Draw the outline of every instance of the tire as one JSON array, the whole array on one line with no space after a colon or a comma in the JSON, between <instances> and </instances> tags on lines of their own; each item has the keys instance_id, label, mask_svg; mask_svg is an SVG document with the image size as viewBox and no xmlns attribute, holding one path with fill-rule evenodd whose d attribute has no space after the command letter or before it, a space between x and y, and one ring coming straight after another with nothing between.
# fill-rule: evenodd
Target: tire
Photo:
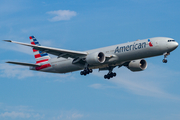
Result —
<instances>
[{"instance_id":1,"label":"tire","mask_svg":"<svg viewBox=\"0 0 180 120\"><path fill-rule=\"evenodd\" d=\"M81 70L80 75L84 75L84 71L82 71Z\"/></svg>"},{"instance_id":2,"label":"tire","mask_svg":"<svg viewBox=\"0 0 180 120\"><path fill-rule=\"evenodd\" d=\"M107 79L107 75L104 75L104 79Z\"/></svg>"},{"instance_id":3,"label":"tire","mask_svg":"<svg viewBox=\"0 0 180 120\"><path fill-rule=\"evenodd\" d=\"M110 79L112 77L109 75L107 75L107 79Z\"/></svg>"},{"instance_id":4,"label":"tire","mask_svg":"<svg viewBox=\"0 0 180 120\"><path fill-rule=\"evenodd\" d=\"M113 73L114 78L116 75L116 73Z\"/></svg>"},{"instance_id":5,"label":"tire","mask_svg":"<svg viewBox=\"0 0 180 120\"><path fill-rule=\"evenodd\" d=\"M112 78L113 78L113 73L109 74L109 77Z\"/></svg>"},{"instance_id":6,"label":"tire","mask_svg":"<svg viewBox=\"0 0 180 120\"><path fill-rule=\"evenodd\" d=\"M165 59L163 59L163 63L167 63L167 60Z\"/></svg>"},{"instance_id":7,"label":"tire","mask_svg":"<svg viewBox=\"0 0 180 120\"><path fill-rule=\"evenodd\" d=\"M94 71L91 69L89 69L89 73L92 73Z\"/></svg>"}]
</instances>

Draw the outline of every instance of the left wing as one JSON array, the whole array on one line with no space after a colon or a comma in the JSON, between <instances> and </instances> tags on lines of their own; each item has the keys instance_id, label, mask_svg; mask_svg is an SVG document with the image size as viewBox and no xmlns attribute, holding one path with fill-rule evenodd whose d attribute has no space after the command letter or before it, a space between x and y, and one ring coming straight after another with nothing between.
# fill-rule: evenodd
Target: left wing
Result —
<instances>
[{"instance_id":1,"label":"left wing","mask_svg":"<svg viewBox=\"0 0 180 120\"><path fill-rule=\"evenodd\" d=\"M86 52L82 52L69 50L54 48L43 46L39 46L25 43L19 42L9 40L5 40L3 41L10 42L22 45L28 46L33 48L34 49L44 52L54 55L58 56L59 57L69 58L68 57L74 58L83 57L87 56L88 53Z\"/></svg>"}]
</instances>

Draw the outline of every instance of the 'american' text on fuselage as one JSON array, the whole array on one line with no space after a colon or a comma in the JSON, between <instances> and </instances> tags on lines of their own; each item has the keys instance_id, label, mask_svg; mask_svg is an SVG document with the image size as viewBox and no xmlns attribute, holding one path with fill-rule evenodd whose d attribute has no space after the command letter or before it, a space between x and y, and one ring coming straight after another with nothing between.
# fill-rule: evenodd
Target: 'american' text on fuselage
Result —
<instances>
[{"instance_id":1,"label":"'american' text on fuselage","mask_svg":"<svg viewBox=\"0 0 180 120\"><path fill-rule=\"evenodd\" d=\"M146 48L146 42L142 42L144 43L135 43L131 45L123 46L121 47L117 46L117 48L116 48L114 53L118 53L122 52L135 50L139 49Z\"/></svg>"}]
</instances>

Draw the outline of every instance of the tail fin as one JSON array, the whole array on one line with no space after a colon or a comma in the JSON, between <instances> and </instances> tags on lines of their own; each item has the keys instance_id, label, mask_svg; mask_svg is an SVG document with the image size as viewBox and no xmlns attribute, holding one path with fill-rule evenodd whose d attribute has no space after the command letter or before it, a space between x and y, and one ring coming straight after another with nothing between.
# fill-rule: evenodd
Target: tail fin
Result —
<instances>
[{"instance_id":1,"label":"tail fin","mask_svg":"<svg viewBox=\"0 0 180 120\"><path fill-rule=\"evenodd\" d=\"M50 58L48 54L45 52L44 52L37 50L33 49L34 56L36 60L36 64L47 64ZM37 40L34 36L31 36L29 37L32 45L36 45L41 46Z\"/></svg>"}]
</instances>

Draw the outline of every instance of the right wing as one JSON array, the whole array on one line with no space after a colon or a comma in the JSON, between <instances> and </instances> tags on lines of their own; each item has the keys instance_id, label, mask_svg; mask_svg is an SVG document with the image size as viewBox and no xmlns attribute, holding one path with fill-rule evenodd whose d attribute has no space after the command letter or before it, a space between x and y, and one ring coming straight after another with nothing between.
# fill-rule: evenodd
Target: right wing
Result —
<instances>
[{"instance_id":1,"label":"right wing","mask_svg":"<svg viewBox=\"0 0 180 120\"><path fill-rule=\"evenodd\" d=\"M82 52L69 50L54 48L43 46L39 46L25 43L19 42L9 40L5 40L3 41L10 42L22 45L28 46L33 48L34 49L44 52L54 55L58 56L59 57L69 58L68 57L74 58L83 57L87 56L88 53L86 52Z\"/></svg>"}]
</instances>

